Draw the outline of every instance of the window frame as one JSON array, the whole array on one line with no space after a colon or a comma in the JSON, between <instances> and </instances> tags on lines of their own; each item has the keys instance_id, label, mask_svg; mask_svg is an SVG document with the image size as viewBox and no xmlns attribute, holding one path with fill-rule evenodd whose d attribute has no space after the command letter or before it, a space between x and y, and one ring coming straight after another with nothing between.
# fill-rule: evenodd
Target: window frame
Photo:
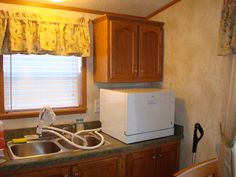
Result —
<instances>
[{"instance_id":1,"label":"window frame","mask_svg":"<svg viewBox=\"0 0 236 177\"><path fill-rule=\"evenodd\" d=\"M39 110L20 111L6 112L4 108L4 82L3 63L3 55L0 55L0 120L3 119L11 119L24 118L28 118L37 117L39 114ZM81 96L80 105L79 107L61 108L55 108L53 109L55 113L55 114L60 115L74 114L81 113L85 113L87 110L87 84L86 65L86 58L82 57L82 74L81 78L82 84Z\"/></svg>"}]
</instances>

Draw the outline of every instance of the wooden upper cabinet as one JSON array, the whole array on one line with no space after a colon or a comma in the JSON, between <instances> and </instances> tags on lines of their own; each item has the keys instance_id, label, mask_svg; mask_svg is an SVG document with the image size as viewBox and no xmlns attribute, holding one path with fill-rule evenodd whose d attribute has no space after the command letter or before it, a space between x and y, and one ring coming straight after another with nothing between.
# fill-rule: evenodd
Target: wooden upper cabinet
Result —
<instances>
[{"instance_id":1,"label":"wooden upper cabinet","mask_svg":"<svg viewBox=\"0 0 236 177\"><path fill-rule=\"evenodd\" d=\"M163 51L163 23L144 20L135 18L136 19L113 16L109 15L106 15L93 21L94 27L94 81L107 83L111 82L156 82L162 80Z\"/></svg>"},{"instance_id":2,"label":"wooden upper cabinet","mask_svg":"<svg viewBox=\"0 0 236 177\"><path fill-rule=\"evenodd\" d=\"M162 78L162 50L162 44L163 46L162 37L162 30L163 29L158 26L144 25L140 25L139 30L139 78L142 78L150 80L161 80Z\"/></svg>"},{"instance_id":3,"label":"wooden upper cabinet","mask_svg":"<svg viewBox=\"0 0 236 177\"><path fill-rule=\"evenodd\" d=\"M119 80L117 81L130 80L135 79L137 75L137 48L138 40L137 42L138 34L138 29L137 25L131 23L119 21L110 21L110 54L110 77L108 77L112 80Z\"/></svg>"}]
</instances>

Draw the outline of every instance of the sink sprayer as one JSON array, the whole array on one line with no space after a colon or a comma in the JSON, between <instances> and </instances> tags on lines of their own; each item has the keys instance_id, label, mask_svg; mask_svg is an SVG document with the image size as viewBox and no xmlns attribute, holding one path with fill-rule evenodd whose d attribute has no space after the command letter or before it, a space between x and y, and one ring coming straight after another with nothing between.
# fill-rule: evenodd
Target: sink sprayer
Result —
<instances>
[{"instance_id":1,"label":"sink sprayer","mask_svg":"<svg viewBox=\"0 0 236 177\"><path fill-rule=\"evenodd\" d=\"M87 150L95 149L103 145L104 141L104 137L98 132L101 131L101 128L96 129L82 130L75 133L70 132L59 128L53 127L52 126L52 125L56 118L56 116L51 107L48 106L44 106L40 111L36 133L40 135L41 137L43 132L51 133L61 138L71 145L77 148ZM82 136L78 135L85 132L93 132L101 138L101 142L98 144L94 146L87 146L88 144L85 138L81 137ZM79 145L74 142L74 138L77 138L83 141L84 142L84 146ZM71 136L71 140L68 139L60 133L67 134ZM48 126L44 125L47 124L48 124Z\"/></svg>"}]
</instances>

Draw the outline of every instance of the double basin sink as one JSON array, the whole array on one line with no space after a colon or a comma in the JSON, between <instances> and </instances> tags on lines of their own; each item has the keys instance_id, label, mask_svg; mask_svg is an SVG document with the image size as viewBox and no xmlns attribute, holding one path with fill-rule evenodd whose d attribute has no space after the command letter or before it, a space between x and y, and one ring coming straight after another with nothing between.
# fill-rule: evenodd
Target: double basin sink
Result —
<instances>
[{"instance_id":1,"label":"double basin sink","mask_svg":"<svg viewBox=\"0 0 236 177\"><path fill-rule=\"evenodd\" d=\"M60 138L54 138L56 139L46 140L38 140L28 141L27 143L15 144L13 144L10 140L7 144L8 149L11 159L20 159L50 155L57 154L70 151L81 150L71 145L64 140ZM95 146L99 144L101 141L99 137L93 133L90 133L92 132L81 135L87 142L87 147L91 146ZM75 139L75 143L82 146L84 145L84 141L77 139ZM111 143L108 142L104 140L104 144L101 146L105 146Z\"/></svg>"}]
</instances>

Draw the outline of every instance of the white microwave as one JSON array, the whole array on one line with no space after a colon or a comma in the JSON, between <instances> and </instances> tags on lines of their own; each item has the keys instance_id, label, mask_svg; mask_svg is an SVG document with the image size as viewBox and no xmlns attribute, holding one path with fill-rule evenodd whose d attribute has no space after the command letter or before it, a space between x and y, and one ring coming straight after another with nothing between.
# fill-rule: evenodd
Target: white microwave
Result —
<instances>
[{"instance_id":1,"label":"white microwave","mask_svg":"<svg viewBox=\"0 0 236 177\"><path fill-rule=\"evenodd\" d=\"M175 95L173 91L163 89L141 88L136 89L126 89L116 90L100 89L100 118L102 125L102 131L107 134L127 144L151 139L174 135L174 124L175 102Z\"/></svg>"}]
</instances>

